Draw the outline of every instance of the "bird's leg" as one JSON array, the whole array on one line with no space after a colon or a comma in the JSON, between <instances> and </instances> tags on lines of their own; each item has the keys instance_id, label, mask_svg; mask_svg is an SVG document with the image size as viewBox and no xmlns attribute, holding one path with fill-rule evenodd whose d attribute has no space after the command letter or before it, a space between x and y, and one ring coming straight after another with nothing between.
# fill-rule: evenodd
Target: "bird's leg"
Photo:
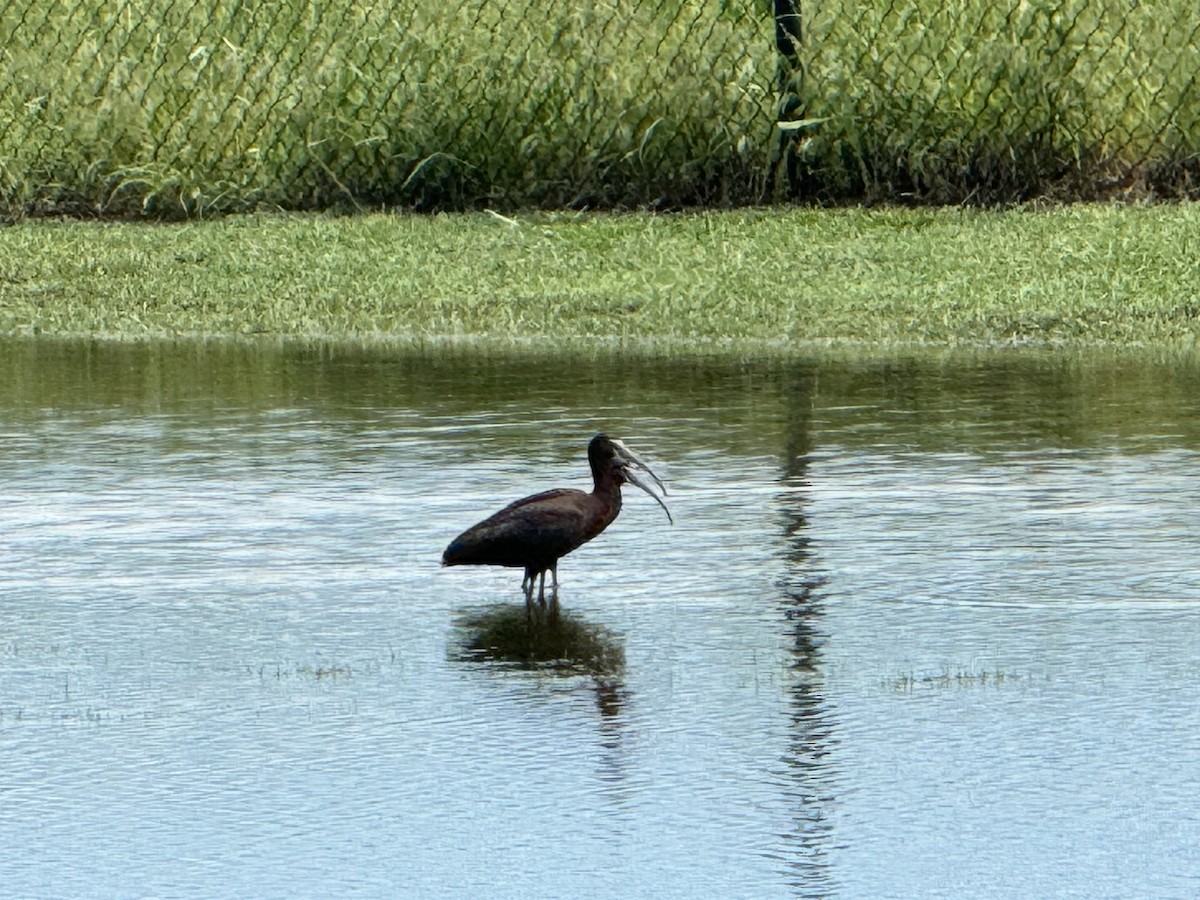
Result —
<instances>
[{"instance_id":1,"label":"bird's leg","mask_svg":"<svg viewBox=\"0 0 1200 900\"><path fill-rule=\"evenodd\" d=\"M552 584L550 606L550 610L552 614L557 614L558 608L558 592L557 569L557 560L551 565L550 570L552 577Z\"/></svg>"},{"instance_id":2,"label":"bird's leg","mask_svg":"<svg viewBox=\"0 0 1200 900\"><path fill-rule=\"evenodd\" d=\"M533 587L535 578L535 574L531 569L526 568L522 584L522 589L525 595L526 604L527 608L531 608L533 601Z\"/></svg>"}]
</instances>

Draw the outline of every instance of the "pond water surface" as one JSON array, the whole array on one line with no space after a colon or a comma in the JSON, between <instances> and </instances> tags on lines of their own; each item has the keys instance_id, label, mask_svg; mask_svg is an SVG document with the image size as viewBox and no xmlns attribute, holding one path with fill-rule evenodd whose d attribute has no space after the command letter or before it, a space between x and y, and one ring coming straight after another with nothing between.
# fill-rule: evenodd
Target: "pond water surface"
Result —
<instances>
[{"instance_id":1,"label":"pond water surface","mask_svg":"<svg viewBox=\"0 0 1200 900\"><path fill-rule=\"evenodd\" d=\"M476 351L190 343L126 345L31 340L0 342L0 877L6 896L842 897L1197 896L1200 882L1200 371L1186 364L1037 352L883 358L666 359L617 352L572 359ZM439 567L440 552L456 533L512 499L547 487L588 485L585 444L599 430L627 440L667 482L675 526L636 489L610 530L560 564L562 621L523 625L519 570Z\"/></svg>"}]
</instances>

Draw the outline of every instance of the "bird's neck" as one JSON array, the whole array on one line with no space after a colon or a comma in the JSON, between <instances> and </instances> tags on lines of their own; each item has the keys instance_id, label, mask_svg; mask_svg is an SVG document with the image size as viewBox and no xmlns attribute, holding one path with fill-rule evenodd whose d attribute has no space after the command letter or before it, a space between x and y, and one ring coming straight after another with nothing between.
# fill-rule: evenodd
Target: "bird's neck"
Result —
<instances>
[{"instance_id":1,"label":"bird's neck","mask_svg":"<svg viewBox=\"0 0 1200 900\"><path fill-rule=\"evenodd\" d=\"M594 488L592 494L597 498L602 500L613 509L614 513L620 509L622 501L621 490L621 482L614 474L597 474L594 479Z\"/></svg>"}]
</instances>

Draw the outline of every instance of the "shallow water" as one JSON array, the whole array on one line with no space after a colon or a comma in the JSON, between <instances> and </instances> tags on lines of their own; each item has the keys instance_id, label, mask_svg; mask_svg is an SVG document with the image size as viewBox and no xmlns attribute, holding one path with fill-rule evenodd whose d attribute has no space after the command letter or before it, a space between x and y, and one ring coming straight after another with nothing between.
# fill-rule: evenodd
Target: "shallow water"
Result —
<instances>
[{"instance_id":1,"label":"shallow water","mask_svg":"<svg viewBox=\"0 0 1200 900\"><path fill-rule=\"evenodd\" d=\"M1129 358L1021 353L891 359L661 359L605 353L592 358L240 344L106 344L12 341L0 343L0 878L8 896L1060 896L1193 896L1200 891L1200 488L1200 373L1190 367ZM584 444L599 429L624 438L667 480L676 527L637 490L610 531L561 563L563 635L498 637L522 608L518 570L439 568L440 550L458 531L510 500L543 487L587 484Z\"/></svg>"}]
</instances>

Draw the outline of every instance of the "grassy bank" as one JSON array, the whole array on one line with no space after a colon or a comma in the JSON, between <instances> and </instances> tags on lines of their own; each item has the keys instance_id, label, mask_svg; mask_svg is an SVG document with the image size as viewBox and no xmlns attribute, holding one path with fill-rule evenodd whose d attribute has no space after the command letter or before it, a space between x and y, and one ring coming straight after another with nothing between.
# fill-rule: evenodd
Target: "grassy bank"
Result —
<instances>
[{"instance_id":1,"label":"grassy bank","mask_svg":"<svg viewBox=\"0 0 1200 900\"><path fill-rule=\"evenodd\" d=\"M698 346L732 342L771 347L811 341L956 344L1027 342L1126 343L1190 346L1200 328L1200 205L1145 207L1074 206L1044 211L749 211L717 214L590 216L538 215L509 219L486 213L427 217L375 215L340 219L311 216L256 216L174 225L26 222L0 230L0 333L91 334L124 337L267 334L300 337L423 340L482 338L510 342L652 340Z\"/></svg>"}]
</instances>

